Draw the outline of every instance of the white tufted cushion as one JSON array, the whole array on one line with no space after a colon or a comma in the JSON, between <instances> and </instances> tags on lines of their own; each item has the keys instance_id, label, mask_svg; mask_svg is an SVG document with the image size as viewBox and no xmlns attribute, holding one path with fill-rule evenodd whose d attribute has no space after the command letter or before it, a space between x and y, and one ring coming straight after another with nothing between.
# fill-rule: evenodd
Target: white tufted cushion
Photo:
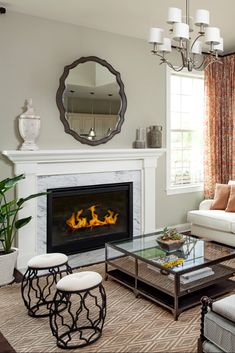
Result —
<instances>
[{"instance_id":1,"label":"white tufted cushion","mask_svg":"<svg viewBox=\"0 0 235 353\"><path fill-rule=\"evenodd\" d=\"M29 260L28 265L28 267L34 268L45 269L50 267L59 266L67 262L68 261L68 257L64 254L60 253L47 253L49 254L44 254L36 256Z\"/></svg>"},{"instance_id":2,"label":"white tufted cushion","mask_svg":"<svg viewBox=\"0 0 235 353\"><path fill-rule=\"evenodd\" d=\"M58 281L57 285L57 289L63 291L73 292L74 291L80 291L85 290L100 284L102 281L102 277L99 273L91 271L84 271L82 272L76 273L65 276L65 277Z\"/></svg>"}]
</instances>

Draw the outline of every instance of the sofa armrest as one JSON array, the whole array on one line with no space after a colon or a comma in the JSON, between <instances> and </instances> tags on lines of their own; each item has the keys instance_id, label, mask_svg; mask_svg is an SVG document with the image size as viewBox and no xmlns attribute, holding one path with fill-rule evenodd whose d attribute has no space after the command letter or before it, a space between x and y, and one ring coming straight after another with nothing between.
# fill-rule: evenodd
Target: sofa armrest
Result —
<instances>
[{"instance_id":1,"label":"sofa armrest","mask_svg":"<svg viewBox=\"0 0 235 353\"><path fill-rule=\"evenodd\" d=\"M208 200L204 200L200 203L199 207L199 210L210 210L210 208L214 200L212 199L206 199Z\"/></svg>"}]
</instances>

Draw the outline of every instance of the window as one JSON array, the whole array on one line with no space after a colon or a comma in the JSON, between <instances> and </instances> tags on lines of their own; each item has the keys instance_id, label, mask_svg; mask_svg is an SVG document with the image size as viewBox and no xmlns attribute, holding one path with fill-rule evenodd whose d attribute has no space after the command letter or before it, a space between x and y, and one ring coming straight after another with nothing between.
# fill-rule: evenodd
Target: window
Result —
<instances>
[{"instance_id":1,"label":"window","mask_svg":"<svg viewBox=\"0 0 235 353\"><path fill-rule=\"evenodd\" d=\"M168 109L167 116L167 163L168 167L167 174L167 194L173 194L183 192L197 191L202 190L203 180L203 134L204 112L204 79L202 74L195 74L183 72L178 73L168 70L167 105Z\"/></svg>"}]
</instances>

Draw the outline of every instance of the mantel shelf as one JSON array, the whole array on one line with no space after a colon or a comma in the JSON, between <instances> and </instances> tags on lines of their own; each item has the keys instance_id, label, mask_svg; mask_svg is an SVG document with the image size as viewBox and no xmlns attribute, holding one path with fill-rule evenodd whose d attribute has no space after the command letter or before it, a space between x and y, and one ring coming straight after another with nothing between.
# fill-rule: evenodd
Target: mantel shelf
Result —
<instances>
[{"instance_id":1,"label":"mantel shelf","mask_svg":"<svg viewBox=\"0 0 235 353\"><path fill-rule=\"evenodd\" d=\"M26 163L61 162L81 161L114 160L142 159L149 158L158 158L165 153L166 149L163 148L159 149L148 148L144 149L93 149L61 150L44 150L30 151L8 150L3 151L2 154L14 163Z\"/></svg>"}]
</instances>

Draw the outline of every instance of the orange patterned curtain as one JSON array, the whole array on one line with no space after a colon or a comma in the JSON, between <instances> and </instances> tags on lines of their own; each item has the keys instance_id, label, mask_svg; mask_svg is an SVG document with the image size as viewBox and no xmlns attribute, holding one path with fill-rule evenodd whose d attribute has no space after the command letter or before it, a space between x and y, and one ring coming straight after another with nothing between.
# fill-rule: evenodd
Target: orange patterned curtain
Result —
<instances>
[{"instance_id":1,"label":"orange patterned curtain","mask_svg":"<svg viewBox=\"0 0 235 353\"><path fill-rule=\"evenodd\" d=\"M234 104L235 100L235 54L227 56L222 59L223 64L215 63L209 65L205 71L205 85L206 107L205 140L204 171L205 171L204 180L205 187L204 188L205 198L213 198L215 185L217 183L226 183L231 179L235 179L235 108Z\"/></svg>"}]
</instances>

